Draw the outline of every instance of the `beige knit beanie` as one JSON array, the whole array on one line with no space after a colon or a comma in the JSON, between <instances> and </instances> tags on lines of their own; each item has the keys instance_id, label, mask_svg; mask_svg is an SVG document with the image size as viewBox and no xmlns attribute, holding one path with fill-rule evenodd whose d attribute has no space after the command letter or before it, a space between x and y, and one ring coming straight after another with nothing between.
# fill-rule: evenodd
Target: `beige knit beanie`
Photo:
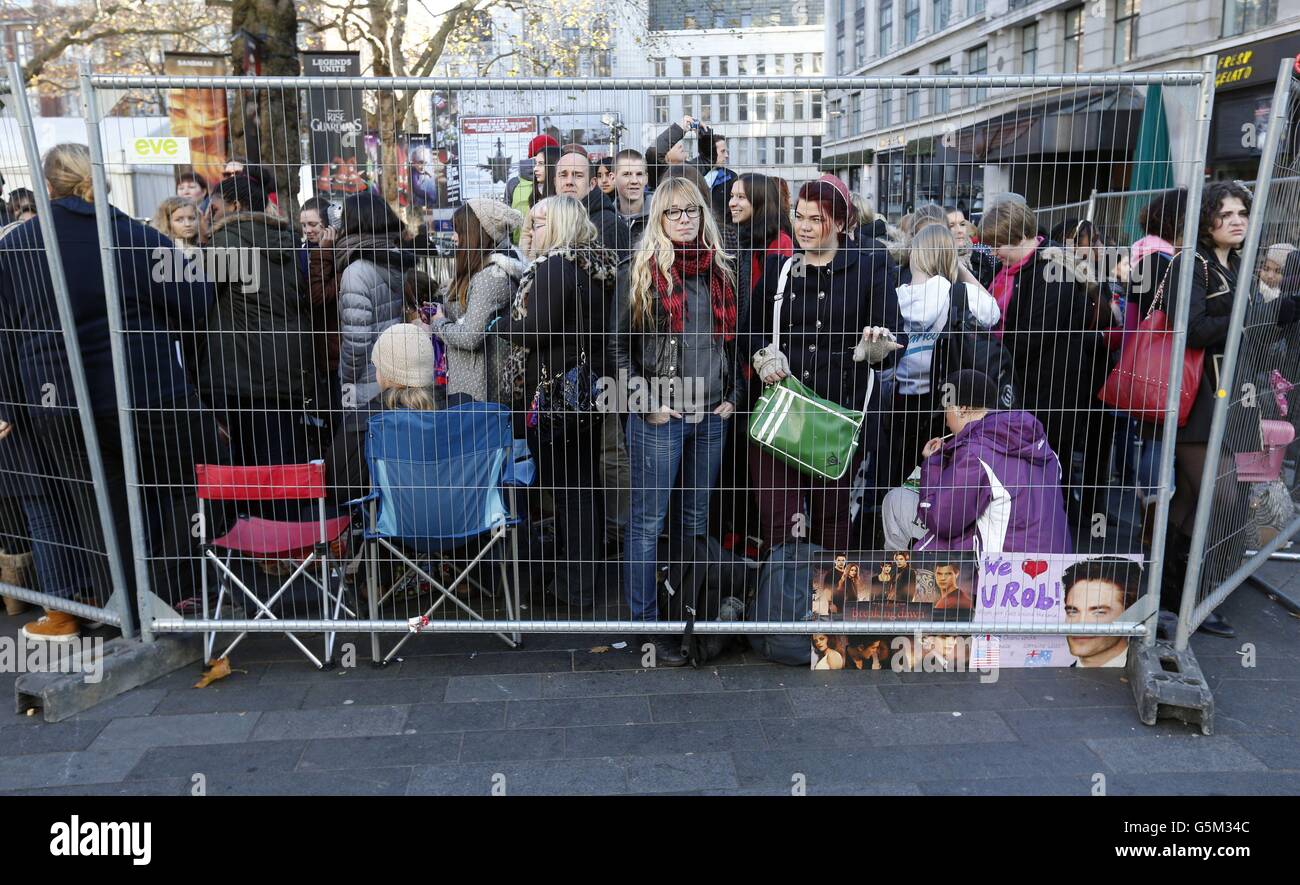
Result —
<instances>
[{"instance_id":1,"label":"beige knit beanie","mask_svg":"<svg viewBox=\"0 0 1300 885\"><path fill-rule=\"evenodd\" d=\"M481 197L471 199L466 203L478 220L481 226L494 243L499 243L522 225L523 217L518 211L497 200Z\"/></svg>"},{"instance_id":2,"label":"beige knit beanie","mask_svg":"<svg viewBox=\"0 0 1300 885\"><path fill-rule=\"evenodd\" d=\"M416 325L404 323L391 326L381 334L372 351L372 361L382 378L391 384L403 387L428 387L434 383L435 360L433 344L429 334Z\"/></svg>"}]
</instances>

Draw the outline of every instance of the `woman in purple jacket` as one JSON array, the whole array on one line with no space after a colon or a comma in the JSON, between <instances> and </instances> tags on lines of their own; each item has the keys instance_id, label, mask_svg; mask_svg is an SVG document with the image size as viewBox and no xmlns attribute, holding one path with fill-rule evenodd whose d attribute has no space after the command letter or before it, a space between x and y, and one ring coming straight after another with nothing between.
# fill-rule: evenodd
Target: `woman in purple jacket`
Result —
<instances>
[{"instance_id":1,"label":"woman in purple jacket","mask_svg":"<svg viewBox=\"0 0 1300 885\"><path fill-rule=\"evenodd\" d=\"M951 436L929 441L922 451L919 492L908 488L893 489L885 498L883 514L887 547L891 550L954 550L1050 554L1073 553L1061 486L1061 467L1038 420L1026 410L997 411L998 387L985 373L966 369L948 378L956 403L945 408L945 420Z\"/></svg>"}]
</instances>

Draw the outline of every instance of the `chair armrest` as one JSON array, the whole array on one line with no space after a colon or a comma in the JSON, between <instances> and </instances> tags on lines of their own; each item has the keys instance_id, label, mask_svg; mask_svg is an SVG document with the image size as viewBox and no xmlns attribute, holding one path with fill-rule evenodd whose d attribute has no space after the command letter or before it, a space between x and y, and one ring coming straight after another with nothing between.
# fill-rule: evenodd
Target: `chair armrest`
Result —
<instances>
[{"instance_id":1,"label":"chair armrest","mask_svg":"<svg viewBox=\"0 0 1300 885\"><path fill-rule=\"evenodd\" d=\"M341 508L359 508L363 505L371 501L379 498L379 493L373 490L363 497L343 502L338 506Z\"/></svg>"},{"instance_id":2,"label":"chair armrest","mask_svg":"<svg viewBox=\"0 0 1300 885\"><path fill-rule=\"evenodd\" d=\"M512 459L503 472L502 479L502 485L518 486L532 486L536 478L536 467L526 440L514 439L513 444Z\"/></svg>"}]
</instances>

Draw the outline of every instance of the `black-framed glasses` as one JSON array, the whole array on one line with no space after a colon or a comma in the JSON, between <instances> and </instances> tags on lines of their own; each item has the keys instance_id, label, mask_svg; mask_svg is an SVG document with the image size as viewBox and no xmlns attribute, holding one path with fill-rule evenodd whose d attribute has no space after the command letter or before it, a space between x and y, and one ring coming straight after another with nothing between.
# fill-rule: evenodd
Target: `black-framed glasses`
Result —
<instances>
[{"instance_id":1,"label":"black-framed glasses","mask_svg":"<svg viewBox=\"0 0 1300 885\"><path fill-rule=\"evenodd\" d=\"M684 214L687 218L694 219L699 218L701 213L702 207L695 205L683 208L671 208L665 211L666 217L670 220L676 221L681 219Z\"/></svg>"}]
</instances>

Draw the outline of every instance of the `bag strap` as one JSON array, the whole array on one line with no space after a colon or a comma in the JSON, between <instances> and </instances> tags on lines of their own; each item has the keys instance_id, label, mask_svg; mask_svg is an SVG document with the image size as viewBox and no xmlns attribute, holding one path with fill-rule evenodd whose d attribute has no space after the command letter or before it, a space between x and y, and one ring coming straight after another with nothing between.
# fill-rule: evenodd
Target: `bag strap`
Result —
<instances>
[{"instance_id":1,"label":"bag strap","mask_svg":"<svg viewBox=\"0 0 1300 885\"><path fill-rule=\"evenodd\" d=\"M779 274L776 293L773 306L773 325L771 346L775 351L779 351L779 325L781 310L789 275L796 259L792 256L785 261Z\"/></svg>"},{"instance_id":2,"label":"bag strap","mask_svg":"<svg viewBox=\"0 0 1300 885\"><path fill-rule=\"evenodd\" d=\"M1172 257L1158 285L1156 293L1145 319L1149 319L1155 310L1163 309L1166 284L1175 262L1179 260L1185 252ZM1193 257L1201 262L1206 276L1206 288L1208 291L1209 281L1209 272L1208 263L1204 257L1194 250L1191 250Z\"/></svg>"}]
</instances>

